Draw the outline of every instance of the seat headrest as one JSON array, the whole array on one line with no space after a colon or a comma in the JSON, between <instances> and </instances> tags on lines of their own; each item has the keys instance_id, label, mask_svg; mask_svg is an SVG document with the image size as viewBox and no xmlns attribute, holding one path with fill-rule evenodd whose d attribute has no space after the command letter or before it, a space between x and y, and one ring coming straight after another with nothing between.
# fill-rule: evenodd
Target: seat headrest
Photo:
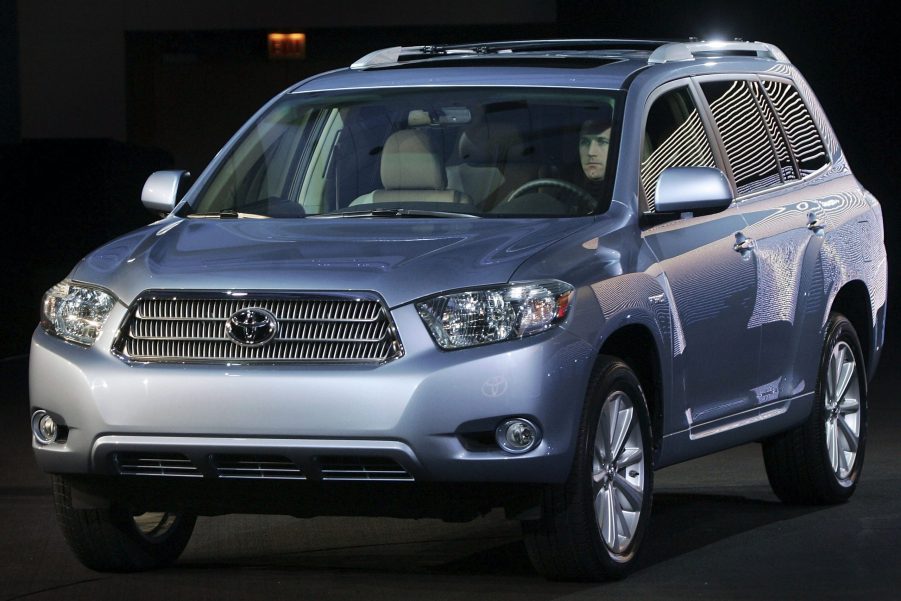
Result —
<instances>
[{"instance_id":1,"label":"seat headrest","mask_svg":"<svg viewBox=\"0 0 901 601\"><path fill-rule=\"evenodd\" d=\"M409 111L407 123L409 127L414 127L427 126L431 124L431 118L427 110L416 109Z\"/></svg>"},{"instance_id":2,"label":"seat headrest","mask_svg":"<svg viewBox=\"0 0 901 601\"><path fill-rule=\"evenodd\" d=\"M399 130L389 136L383 147L381 163L381 178L384 189L419 189L442 190L446 188L446 176L444 166L437 154L433 152L431 143L425 131L419 130Z\"/></svg>"},{"instance_id":3,"label":"seat headrest","mask_svg":"<svg viewBox=\"0 0 901 601\"><path fill-rule=\"evenodd\" d=\"M515 126L508 124L492 124L480 123L469 127L462 133L458 142L458 152L462 161L469 164L488 163L493 164L499 160L502 161L517 151L522 152L523 139Z\"/></svg>"}]
</instances>

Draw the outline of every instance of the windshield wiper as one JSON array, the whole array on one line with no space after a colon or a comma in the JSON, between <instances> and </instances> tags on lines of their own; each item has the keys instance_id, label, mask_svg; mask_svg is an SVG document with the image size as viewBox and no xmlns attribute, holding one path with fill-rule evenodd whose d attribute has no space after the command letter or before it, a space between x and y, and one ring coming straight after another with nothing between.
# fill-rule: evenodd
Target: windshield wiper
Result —
<instances>
[{"instance_id":1,"label":"windshield wiper","mask_svg":"<svg viewBox=\"0 0 901 601\"><path fill-rule=\"evenodd\" d=\"M310 218L339 218L372 217L386 218L397 217L438 218L480 218L480 216L467 213L398 208L391 208L389 209L379 209L355 211L348 211L327 213L318 215L311 215Z\"/></svg>"},{"instance_id":2,"label":"windshield wiper","mask_svg":"<svg viewBox=\"0 0 901 601\"><path fill-rule=\"evenodd\" d=\"M233 209L224 209L217 212L201 213L193 213L186 216L189 218L236 219L246 218L253 219L268 219L270 216L252 213L239 212Z\"/></svg>"}]
</instances>

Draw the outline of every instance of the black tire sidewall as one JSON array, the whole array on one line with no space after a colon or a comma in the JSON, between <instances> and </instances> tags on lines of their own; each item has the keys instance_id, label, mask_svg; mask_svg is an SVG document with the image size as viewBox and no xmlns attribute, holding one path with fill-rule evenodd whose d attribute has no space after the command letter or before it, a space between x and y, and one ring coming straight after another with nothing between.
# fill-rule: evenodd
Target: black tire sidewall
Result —
<instances>
[{"instance_id":1,"label":"black tire sidewall","mask_svg":"<svg viewBox=\"0 0 901 601\"><path fill-rule=\"evenodd\" d=\"M633 564L650 520L653 483L652 443L649 415L644 395L637 377L626 364L612 359L601 369L589 390L578 443L578 447L570 484L576 489L584 514L583 518L590 527L595 558L603 567L608 576L616 578L625 575ZM642 509L635 533L630 544L622 554L614 554L605 544L595 515L592 488L590 484L593 465L594 441L602 407L607 398L617 390L625 393L633 405L634 411L633 415L637 416L644 448L644 471L645 477Z\"/></svg>"},{"instance_id":2,"label":"black tire sidewall","mask_svg":"<svg viewBox=\"0 0 901 601\"><path fill-rule=\"evenodd\" d=\"M81 508L74 506L72 496L74 486L69 477L61 475L53 475L53 498L56 515L64 536L71 549L81 562L90 569L103 572L131 572L152 569L169 565L177 559L189 541L196 521L196 515L186 512L178 512L176 520L166 532L152 538L145 535L138 529L131 510L124 505L114 502Z\"/></svg>"}]
</instances>

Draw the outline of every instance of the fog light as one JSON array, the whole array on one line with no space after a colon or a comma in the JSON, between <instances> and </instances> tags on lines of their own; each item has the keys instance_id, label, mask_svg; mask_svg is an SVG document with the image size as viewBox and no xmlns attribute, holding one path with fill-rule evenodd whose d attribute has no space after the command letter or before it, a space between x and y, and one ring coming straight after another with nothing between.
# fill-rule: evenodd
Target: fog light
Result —
<instances>
[{"instance_id":1,"label":"fog light","mask_svg":"<svg viewBox=\"0 0 901 601\"><path fill-rule=\"evenodd\" d=\"M39 410L34 413L32 417L32 427L33 433L37 441L42 444L49 444L57 440L58 434L58 428L56 423L52 417L43 410Z\"/></svg>"},{"instance_id":2,"label":"fog light","mask_svg":"<svg viewBox=\"0 0 901 601\"><path fill-rule=\"evenodd\" d=\"M537 426L527 419L521 418L514 418L505 421L498 426L495 434L498 445L504 450L510 453L517 454L525 453L533 449L539 444L541 437L541 433Z\"/></svg>"}]
</instances>

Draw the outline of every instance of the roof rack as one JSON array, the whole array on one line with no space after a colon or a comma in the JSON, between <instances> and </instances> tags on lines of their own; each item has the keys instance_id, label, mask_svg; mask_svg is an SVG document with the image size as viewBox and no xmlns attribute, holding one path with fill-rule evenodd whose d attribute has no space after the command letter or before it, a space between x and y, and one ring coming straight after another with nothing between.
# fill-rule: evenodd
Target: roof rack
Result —
<instances>
[{"instance_id":1,"label":"roof rack","mask_svg":"<svg viewBox=\"0 0 901 601\"><path fill-rule=\"evenodd\" d=\"M457 56L470 56L535 51L639 50L651 51L647 63L654 64L695 60L707 56L738 55L751 55L780 62L790 62L785 54L774 45L761 42L749 42L738 39L730 41L700 41L691 37L688 42L678 42L654 40L619 39L553 39L444 45L400 46L382 49L369 53L352 64L350 69L364 69L394 66L400 62Z\"/></svg>"},{"instance_id":2,"label":"roof rack","mask_svg":"<svg viewBox=\"0 0 901 601\"><path fill-rule=\"evenodd\" d=\"M669 43L658 47L651 53L647 63L654 64L684 61L690 61L703 56L717 56L735 54L753 54L761 58L765 58L780 62L789 62L787 56L776 46L761 42L748 42L741 40L734 40L730 41L696 41Z\"/></svg>"},{"instance_id":3,"label":"roof rack","mask_svg":"<svg viewBox=\"0 0 901 601\"><path fill-rule=\"evenodd\" d=\"M538 51L597 50L645 50L652 51L660 47L671 45L670 41L624 39L548 39L534 40L444 45L428 45L404 47L400 46L382 49L369 53L352 64L351 69L365 69L391 66L406 60L426 60L432 58L441 58L456 55L510 54L515 52Z\"/></svg>"}]
</instances>

